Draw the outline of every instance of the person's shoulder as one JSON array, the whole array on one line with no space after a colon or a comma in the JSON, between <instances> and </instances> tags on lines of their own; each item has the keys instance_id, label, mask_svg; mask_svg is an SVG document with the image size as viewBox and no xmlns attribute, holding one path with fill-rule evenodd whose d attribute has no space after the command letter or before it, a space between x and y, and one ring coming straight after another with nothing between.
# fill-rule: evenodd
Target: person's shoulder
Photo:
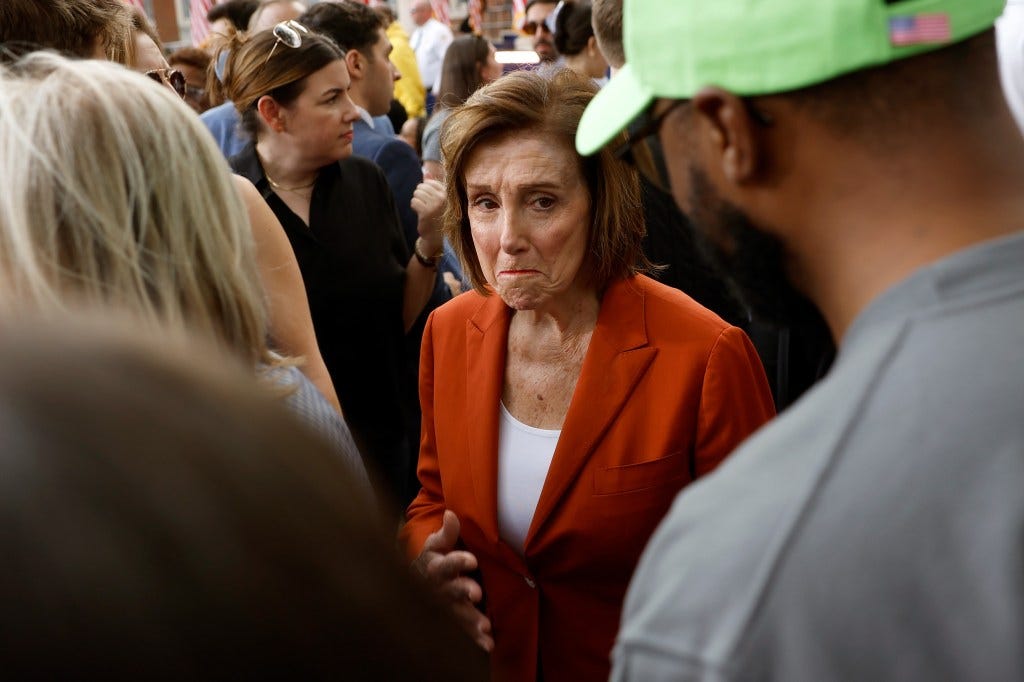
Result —
<instances>
[{"instance_id":1,"label":"person's shoulder","mask_svg":"<svg viewBox=\"0 0 1024 682\"><path fill-rule=\"evenodd\" d=\"M237 111L233 102L227 101L204 112L199 116L200 120L209 127L215 125L222 125L236 121L238 117Z\"/></svg>"},{"instance_id":2,"label":"person's shoulder","mask_svg":"<svg viewBox=\"0 0 1024 682\"><path fill-rule=\"evenodd\" d=\"M504 303L495 293L485 296L471 288L435 309L431 315L431 324L435 332L449 330L464 330L467 322L473 323L477 326L487 327L505 307Z\"/></svg>"},{"instance_id":3,"label":"person's shoulder","mask_svg":"<svg viewBox=\"0 0 1024 682\"><path fill-rule=\"evenodd\" d=\"M420 163L413 148L406 142L394 136L382 136L386 138L379 143L375 160L387 172L391 166L398 170L413 173L420 170Z\"/></svg>"},{"instance_id":4,"label":"person's shoulder","mask_svg":"<svg viewBox=\"0 0 1024 682\"><path fill-rule=\"evenodd\" d=\"M373 184L386 183L386 179L380 167L370 159L355 153L337 162L341 172L342 178L349 182L358 182L362 184Z\"/></svg>"},{"instance_id":5,"label":"person's shoulder","mask_svg":"<svg viewBox=\"0 0 1024 682\"><path fill-rule=\"evenodd\" d=\"M352 151L354 155L363 156L372 160L381 147L387 142L387 137L369 126L365 121L359 120L354 123L354 136L352 144Z\"/></svg>"},{"instance_id":6,"label":"person's shoulder","mask_svg":"<svg viewBox=\"0 0 1024 682\"><path fill-rule=\"evenodd\" d=\"M449 39L453 39L454 35L450 27L438 20L432 17L429 21L432 27L433 32L440 38Z\"/></svg>"},{"instance_id":7,"label":"person's shoulder","mask_svg":"<svg viewBox=\"0 0 1024 682\"><path fill-rule=\"evenodd\" d=\"M712 311L699 303L684 292L656 281L644 275L637 275L627 281L643 294L646 323L651 334L666 339L681 336L691 339L697 336L712 343L732 326Z\"/></svg>"}]
</instances>

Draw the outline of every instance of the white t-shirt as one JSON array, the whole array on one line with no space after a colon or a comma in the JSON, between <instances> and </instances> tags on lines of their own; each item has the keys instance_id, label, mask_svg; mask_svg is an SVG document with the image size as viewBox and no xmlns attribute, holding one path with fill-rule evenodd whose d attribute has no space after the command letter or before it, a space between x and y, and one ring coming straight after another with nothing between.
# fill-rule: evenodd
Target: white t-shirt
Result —
<instances>
[{"instance_id":1,"label":"white t-shirt","mask_svg":"<svg viewBox=\"0 0 1024 682\"><path fill-rule=\"evenodd\" d=\"M437 20L432 18L416 29L410 39L410 45L415 52L417 63L424 86L429 89L439 84L442 64L447 48L454 38L451 29Z\"/></svg>"},{"instance_id":2,"label":"white t-shirt","mask_svg":"<svg viewBox=\"0 0 1024 682\"><path fill-rule=\"evenodd\" d=\"M517 421L501 403L500 408L498 453L498 516L499 534L502 540L521 553L552 459L561 431L535 428Z\"/></svg>"}]
</instances>

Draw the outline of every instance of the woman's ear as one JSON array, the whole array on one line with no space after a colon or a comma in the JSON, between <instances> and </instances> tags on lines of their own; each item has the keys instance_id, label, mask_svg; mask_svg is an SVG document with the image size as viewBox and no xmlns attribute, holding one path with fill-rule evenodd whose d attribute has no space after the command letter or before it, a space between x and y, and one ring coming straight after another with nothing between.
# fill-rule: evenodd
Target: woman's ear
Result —
<instances>
[{"instance_id":1,"label":"woman's ear","mask_svg":"<svg viewBox=\"0 0 1024 682\"><path fill-rule=\"evenodd\" d=\"M592 35L588 38L587 45L587 55L590 57L594 57L600 52L600 48L598 47L596 37Z\"/></svg>"},{"instance_id":2,"label":"woman's ear","mask_svg":"<svg viewBox=\"0 0 1024 682\"><path fill-rule=\"evenodd\" d=\"M285 131L286 123L285 110L270 95L263 95L257 102L257 111L259 116L268 127L274 131L279 133Z\"/></svg>"}]
</instances>

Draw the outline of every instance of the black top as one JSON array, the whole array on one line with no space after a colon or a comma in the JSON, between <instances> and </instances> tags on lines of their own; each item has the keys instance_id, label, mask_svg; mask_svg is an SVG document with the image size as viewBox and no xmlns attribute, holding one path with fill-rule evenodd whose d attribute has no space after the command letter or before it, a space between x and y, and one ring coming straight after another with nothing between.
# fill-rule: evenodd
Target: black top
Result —
<instances>
[{"instance_id":1,"label":"black top","mask_svg":"<svg viewBox=\"0 0 1024 682\"><path fill-rule=\"evenodd\" d=\"M643 249L651 263L667 267L650 275L659 281L684 292L731 324L740 327L749 335L757 350L766 371L778 411L782 411L828 371L835 351L827 325L817 312L809 310L802 320L782 329L751 318L743 302L733 293L724 276L713 267L702 253L693 227L686 215L679 210L672 197L643 180L643 204L646 227Z\"/></svg>"},{"instance_id":2,"label":"black top","mask_svg":"<svg viewBox=\"0 0 1024 682\"><path fill-rule=\"evenodd\" d=\"M284 228L296 256L305 285L317 341L347 421L364 455L375 464L394 494L401 494L411 466L405 434L408 388L402 385L409 379L404 369L404 333L402 315L405 267L410 257L390 190L380 169L368 160L353 156L321 169L312 192L308 227L273 191L258 160L253 143L228 161L234 170L254 183Z\"/></svg>"}]
</instances>

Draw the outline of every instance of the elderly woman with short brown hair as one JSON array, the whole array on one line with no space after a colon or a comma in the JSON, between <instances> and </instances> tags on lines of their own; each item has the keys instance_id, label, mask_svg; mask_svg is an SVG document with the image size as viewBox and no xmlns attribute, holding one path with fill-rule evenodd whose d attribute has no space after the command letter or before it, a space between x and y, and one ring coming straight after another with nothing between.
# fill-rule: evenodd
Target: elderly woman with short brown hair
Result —
<instances>
[{"instance_id":1,"label":"elderly woman with short brown hair","mask_svg":"<svg viewBox=\"0 0 1024 682\"><path fill-rule=\"evenodd\" d=\"M770 394L758 357L745 335L681 293L639 274L643 229L636 176L608 152L582 159L572 145L580 115L596 91L591 81L564 70L547 79L532 72L513 73L480 90L450 116L441 134L447 169L446 234L460 253L475 289L433 312L424 335L420 387L423 421L419 473L422 489L408 510L403 539L415 566L444 596L471 635L490 652L494 679L604 679L628 581L645 543L681 488L715 467L742 440L774 414Z\"/></svg>"}]
</instances>

